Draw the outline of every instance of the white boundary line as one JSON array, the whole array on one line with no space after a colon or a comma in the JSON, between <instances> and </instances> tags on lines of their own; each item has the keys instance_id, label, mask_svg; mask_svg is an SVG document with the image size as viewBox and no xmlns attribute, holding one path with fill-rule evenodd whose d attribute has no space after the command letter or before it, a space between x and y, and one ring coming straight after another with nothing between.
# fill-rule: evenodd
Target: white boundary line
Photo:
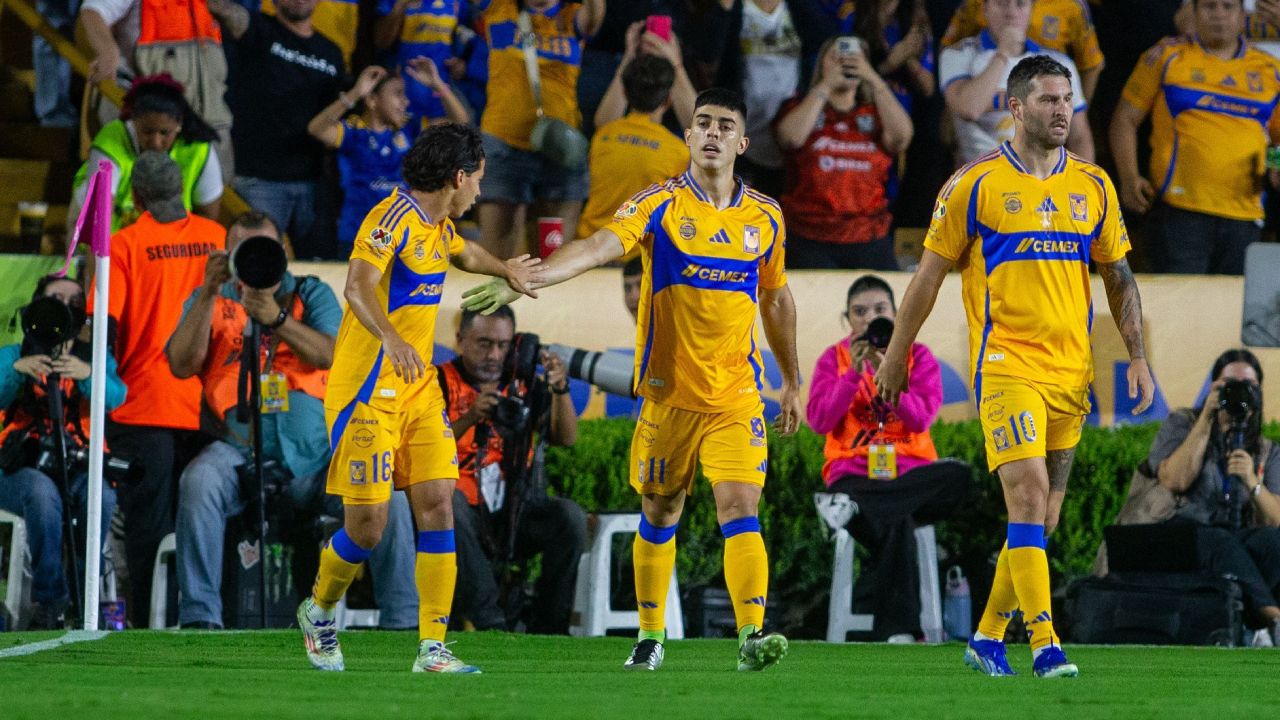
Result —
<instances>
[{"instance_id":1,"label":"white boundary line","mask_svg":"<svg viewBox=\"0 0 1280 720\"><path fill-rule=\"evenodd\" d=\"M61 637L29 644L20 645L0 650L0 659L28 655L73 643L98 640L108 635L107 631L74 630L67 632Z\"/></svg>"}]
</instances>

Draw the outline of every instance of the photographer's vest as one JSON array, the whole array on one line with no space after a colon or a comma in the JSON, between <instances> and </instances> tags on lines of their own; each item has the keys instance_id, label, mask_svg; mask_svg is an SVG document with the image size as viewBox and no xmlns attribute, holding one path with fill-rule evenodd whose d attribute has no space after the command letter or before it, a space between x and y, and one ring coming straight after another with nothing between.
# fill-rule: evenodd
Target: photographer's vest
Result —
<instances>
[{"instance_id":1,"label":"photographer's vest","mask_svg":"<svg viewBox=\"0 0 1280 720\"><path fill-rule=\"evenodd\" d=\"M93 140L92 147L109 157L119 168L115 196L113 200L112 233L132 223L142 214L134 205L131 181L132 169L137 157L137 152L124 120L115 120L104 126ZM208 142L190 142L178 137L168 153L181 170L183 181L183 202L186 209L191 212L195 205L195 190L197 182L204 169L210 153ZM77 188L87 182L89 170L87 162L78 169L73 186Z\"/></svg>"},{"instance_id":2,"label":"photographer's vest","mask_svg":"<svg viewBox=\"0 0 1280 720\"><path fill-rule=\"evenodd\" d=\"M884 424L883 433L879 428L880 419L872 408L875 391L874 374L864 371L860 375L857 395L862 409L856 413L852 408L826 437L824 449L825 461L823 471L824 478L836 461L859 457L867 458L871 444L893 444L897 457L910 457L936 461L938 455L928 431L916 433L908 430L896 414L891 412L883 419ZM853 362L848 343L841 343L836 346L837 362L837 377L842 377L852 369ZM914 354L907 354L908 376L914 363Z\"/></svg>"},{"instance_id":3,"label":"photographer's vest","mask_svg":"<svg viewBox=\"0 0 1280 720\"><path fill-rule=\"evenodd\" d=\"M481 468L493 463L500 463L503 456L503 440L500 434L490 427L485 456L477 464L477 449L474 437L478 424L456 438L459 472L456 489L465 495L469 504L477 505L481 502L477 471ZM455 422L469 411L478 397L477 391L463 378L455 362L447 362L437 366L442 391L446 405L446 412L451 423Z\"/></svg>"},{"instance_id":4,"label":"photographer's vest","mask_svg":"<svg viewBox=\"0 0 1280 720\"><path fill-rule=\"evenodd\" d=\"M237 404L240 361L248 315L240 303L230 298L218 296L215 300L209 345L203 370L200 375L205 403L221 420L225 420L226 413ZM284 373L291 391L300 391L320 400L324 398L329 372L306 364L290 348L270 331L264 328L262 335L260 367L263 373L271 372ZM291 294L289 314L294 320L301 322L304 309L300 296L296 292ZM297 278L298 287L312 278ZM269 353L272 357L269 368L267 362Z\"/></svg>"},{"instance_id":5,"label":"photographer's vest","mask_svg":"<svg viewBox=\"0 0 1280 720\"><path fill-rule=\"evenodd\" d=\"M52 433L52 428L47 419L49 405L47 395L43 385L26 378L27 382L21 388L17 397L9 407L0 409L0 448L11 442L24 442L28 439L35 440ZM64 426L68 444L82 447L88 444L90 411L88 398L80 393L76 381L65 377L60 379L60 385L64 400Z\"/></svg>"}]
</instances>

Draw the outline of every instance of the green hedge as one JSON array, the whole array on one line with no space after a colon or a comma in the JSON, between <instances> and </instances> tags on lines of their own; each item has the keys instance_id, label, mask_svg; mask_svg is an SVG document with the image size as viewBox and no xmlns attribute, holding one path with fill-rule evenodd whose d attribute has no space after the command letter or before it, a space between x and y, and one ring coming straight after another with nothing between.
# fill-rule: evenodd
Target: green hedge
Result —
<instances>
[{"instance_id":1,"label":"green hedge","mask_svg":"<svg viewBox=\"0 0 1280 720\"><path fill-rule=\"evenodd\" d=\"M823 635L833 550L825 526L814 511L812 493L821 489L822 437L805 428L791 437L770 436L768 472L760 518L770 557L771 595L784 609L783 628L798 636L819 637ZM1050 542L1049 553L1055 586L1090 571L1104 529L1119 511L1133 470L1145 457L1159 427L1158 423L1105 428L1086 426L1076 454L1059 528ZM931 432L940 455L963 459L974 467L973 491L966 506L938 527L942 567L959 564L971 579L975 607L984 602L993 556L1004 540L1006 517L998 479L986 470L981 427L976 420L935 424ZM588 510L638 510L639 498L628 484L628 459L633 422L624 418L583 421L574 448L552 448L547 457L548 478L555 493L573 499ZM680 577L683 588L721 583L722 545L709 486L699 482L686 508L678 536ZM1280 424L1272 423L1266 428L1266 435L1280 442Z\"/></svg>"}]
</instances>

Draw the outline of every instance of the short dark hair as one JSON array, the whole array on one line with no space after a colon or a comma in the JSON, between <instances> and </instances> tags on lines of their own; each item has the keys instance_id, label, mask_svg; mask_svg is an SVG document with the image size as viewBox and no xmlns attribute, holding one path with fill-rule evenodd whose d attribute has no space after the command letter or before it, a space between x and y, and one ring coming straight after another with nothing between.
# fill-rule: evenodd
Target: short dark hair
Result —
<instances>
[{"instance_id":1,"label":"short dark hair","mask_svg":"<svg viewBox=\"0 0 1280 720\"><path fill-rule=\"evenodd\" d=\"M735 91L723 88L713 87L702 92L697 96L694 109L696 114L697 109L707 105L713 105L727 108L738 113L745 119L746 115L746 107L745 102L741 94Z\"/></svg>"},{"instance_id":2,"label":"short dark hair","mask_svg":"<svg viewBox=\"0 0 1280 720\"><path fill-rule=\"evenodd\" d=\"M473 127L459 123L447 122L431 126L419 136L403 161L402 176L409 188L422 192L432 192L447 187L457 171L461 170L470 175L477 171L485 157L480 132Z\"/></svg>"},{"instance_id":3,"label":"short dark hair","mask_svg":"<svg viewBox=\"0 0 1280 720\"><path fill-rule=\"evenodd\" d=\"M882 291L888 295L892 306L896 309L896 303L893 291L889 284L881 278L877 276L868 274L857 278L849 287L846 299L846 308L853 297L864 292L877 290Z\"/></svg>"},{"instance_id":4,"label":"short dark hair","mask_svg":"<svg viewBox=\"0 0 1280 720\"><path fill-rule=\"evenodd\" d=\"M121 120L128 120L144 114L160 114L170 117L180 124L179 137L189 142L215 142L219 135L190 105L185 98L183 85L175 80L167 73L137 78L125 96L120 115Z\"/></svg>"},{"instance_id":5,"label":"short dark hair","mask_svg":"<svg viewBox=\"0 0 1280 720\"><path fill-rule=\"evenodd\" d=\"M646 113L651 113L663 105L669 97L674 81L674 68L667 59L654 55L644 54L633 59L622 74L622 82L627 103L631 110Z\"/></svg>"},{"instance_id":6,"label":"short dark hair","mask_svg":"<svg viewBox=\"0 0 1280 720\"><path fill-rule=\"evenodd\" d=\"M227 227L227 234L229 235L232 229L239 227L246 230L261 229L270 226L275 232L277 236L281 235L279 226L275 222L270 216L263 212L255 210L250 210L236 217Z\"/></svg>"},{"instance_id":7,"label":"short dark hair","mask_svg":"<svg viewBox=\"0 0 1280 720\"><path fill-rule=\"evenodd\" d=\"M624 278L638 276L643 274L643 260L639 257L635 257L627 262L624 266L622 273Z\"/></svg>"},{"instance_id":8,"label":"short dark hair","mask_svg":"<svg viewBox=\"0 0 1280 720\"><path fill-rule=\"evenodd\" d=\"M51 273L40 278L37 283L32 295L32 301L44 296L49 285L59 281L65 281L70 282L78 286L82 294L86 293L82 283L75 278L55 273Z\"/></svg>"},{"instance_id":9,"label":"short dark hair","mask_svg":"<svg viewBox=\"0 0 1280 720\"><path fill-rule=\"evenodd\" d=\"M1035 78L1045 76L1059 76L1070 80L1072 76L1071 71L1065 66L1047 55L1035 55L1024 59L1017 63L1010 72L1007 82L1007 94L1025 102L1031 90L1031 83Z\"/></svg>"},{"instance_id":10,"label":"short dark hair","mask_svg":"<svg viewBox=\"0 0 1280 720\"><path fill-rule=\"evenodd\" d=\"M474 322L476 318L482 316L479 311L464 309L461 314L459 325L459 333L466 331ZM504 318L510 321L514 332L516 323L514 313L509 306L503 305L498 308L488 315L487 317Z\"/></svg>"}]
</instances>

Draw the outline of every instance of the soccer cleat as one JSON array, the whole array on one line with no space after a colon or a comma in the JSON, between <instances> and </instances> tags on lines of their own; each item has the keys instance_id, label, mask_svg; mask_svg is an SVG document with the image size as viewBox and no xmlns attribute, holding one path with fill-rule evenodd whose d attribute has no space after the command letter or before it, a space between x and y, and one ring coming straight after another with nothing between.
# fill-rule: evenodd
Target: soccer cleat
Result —
<instances>
[{"instance_id":1,"label":"soccer cleat","mask_svg":"<svg viewBox=\"0 0 1280 720\"><path fill-rule=\"evenodd\" d=\"M445 643L435 640L427 639L420 642L418 654L412 667L412 672L419 673L423 672L442 673L462 673L477 674L481 672L477 667L464 663L453 655Z\"/></svg>"},{"instance_id":2,"label":"soccer cleat","mask_svg":"<svg viewBox=\"0 0 1280 720\"><path fill-rule=\"evenodd\" d=\"M992 677L1013 676L1017 674L1009 666L1006 656L1006 650L1004 642L995 640L979 640L971 639L965 651L964 660L967 665L977 671Z\"/></svg>"},{"instance_id":3,"label":"soccer cleat","mask_svg":"<svg viewBox=\"0 0 1280 720\"><path fill-rule=\"evenodd\" d=\"M1077 677L1079 673L1078 667L1074 664L1070 663L1061 647L1056 645L1052 645L1047 647L1036 656L1033 665L1035 675L1044 678Z\"/></svg>"},{"instance_id":4,"label":"soccer cleat","mask_svg":"<svg viewBox=\"0 0 1280 720\"><path fill-rule=\"evenodd\" d=\"M760 630L747 635L740 645L737 670L742 671L761 671L777 663L786 656L788 648L788 641L784 636L778 633L765 633Z\"/></svg>"},{"instance_id":5,"label":"soccer cleat","mask_svg":"<svg viewBox=\"0 0 1280 720\"><path fill-rule=\"evenodd\" d=\"M312 622L309 611L315 608L312 598L308 597L300 605L297 612L297 621L303 633L308 658L313 668L324 671L344 671L344 660L338 640L335 620L331 618Z\"/></svg>"},{"instance_id":6,"label":"soccer cleat","mask_svg":"<svg viewBox=\"0 0 1280 720\"><path fill-rule=\"evenodd\" d=\"M664 657L664 651L662 643L654 639L642 639L635 644L629 657L624 663L624 669L631 670L642 670L653 671L658 669L662 664Z\"/></svg>"}]
</instances>

